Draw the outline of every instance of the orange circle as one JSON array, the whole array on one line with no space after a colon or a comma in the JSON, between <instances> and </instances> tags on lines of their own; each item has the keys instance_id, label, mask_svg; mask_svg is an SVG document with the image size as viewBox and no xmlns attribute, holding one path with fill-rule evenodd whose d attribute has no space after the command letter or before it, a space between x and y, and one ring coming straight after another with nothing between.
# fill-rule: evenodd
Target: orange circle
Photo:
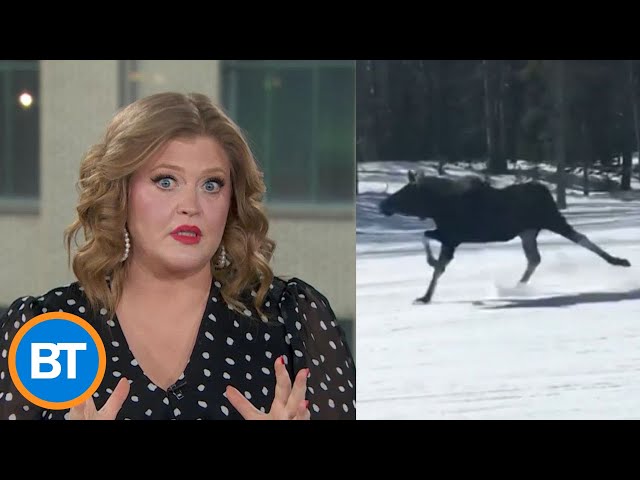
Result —
<instances>
[{"instance_id":1,"label":"orange circle","mask_svg":"<svg viewBox=\"0 0 640 480\"><path fill-rule=\"evenodd\" d=\"M34 404L41 407L56 410L61 410L73 407L81 403L90 397L97 389L104 377L106 369L106 353L103 341L95 329L86 321L80 317L66 312L53 312L38 315L27 321L23 327L19 329L11 343L8 356L9 372L14 384L20 393L28 400ZM82 328L91 336L95 343L98 353L98 370L94 380L88 389L76 398L62 402L53 402L41 399L32 394L24 385L20 380L15 363L17 350L20 342L26 333L32 328L46 320L59 320L61 319L70 321L76 324Z\"/></svg>"}]
</instances>

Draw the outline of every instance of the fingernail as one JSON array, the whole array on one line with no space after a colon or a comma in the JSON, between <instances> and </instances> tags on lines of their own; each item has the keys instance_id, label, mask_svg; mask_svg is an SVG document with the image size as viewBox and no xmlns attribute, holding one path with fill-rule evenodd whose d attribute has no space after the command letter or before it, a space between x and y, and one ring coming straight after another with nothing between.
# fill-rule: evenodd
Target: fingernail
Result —
<instances>
[{"instance_id":1,"label":"fingernail","mask_svg":"<svg viewBox=\"0 0 640 480\"><path fill-rule=\"evenodd\" d=\"M307 409L309 404L309 400L306 400L304 401L305 409Z\"/></svg>"},{"instance_id":2,"label":"fingernail","mask_svg":"<svg viewBox=\"0 0 640 480\"><path fill-rule=\"evenodd\" d=\"M282 354L279 358L280 363L281 363L283 366L285 362L284 361L284 357Z\"/></svg>"}]
</instances>

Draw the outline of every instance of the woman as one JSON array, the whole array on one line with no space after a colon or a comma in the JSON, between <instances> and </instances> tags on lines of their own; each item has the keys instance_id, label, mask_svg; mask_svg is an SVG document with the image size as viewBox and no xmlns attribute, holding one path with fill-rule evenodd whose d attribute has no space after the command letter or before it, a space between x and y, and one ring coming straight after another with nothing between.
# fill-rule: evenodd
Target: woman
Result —
<instances>
[{"instance_id":1,"label":"woman","mask_svg":"<svg viewBox=\"0 0 640 480\"><path fill-rule=\"evenodd\" d=\"M78 281L40 295L17 298L0 321L0 419L355 419L355 366L343 333L326 298L301 279L284 280L273 276L269 263L276 244L267 236L268 224L261 203L265 189L262 176L239 127L203 94L162 93L143 98L120 111L112 120L102 141L88 151L79 168L77 219L64 233L70 261L73 242L77 248L71 264ZM107 367L104 379L92 398L68 410L48 410L29 403L14 386L8 373L7 354L13 337L26 321L42 313L61 310L82 317L98 331L106 348ZM84 241L78 245L80 230Z\"/></svg>"}]
</instances>

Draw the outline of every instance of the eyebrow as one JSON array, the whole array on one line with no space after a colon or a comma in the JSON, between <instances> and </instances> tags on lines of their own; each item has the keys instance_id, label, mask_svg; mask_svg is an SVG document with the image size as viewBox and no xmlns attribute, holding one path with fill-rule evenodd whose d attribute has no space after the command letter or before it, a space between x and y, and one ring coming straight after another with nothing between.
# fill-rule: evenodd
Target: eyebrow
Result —
<instances>
[{"instance_id":1,"label":"eyebrow","mask_svg":"<svg viewBox=\"0 0 640 480\"><path fill-rule=\"evenodd\" d=\"M177 171L181 173L185 173L185 169L177 165L167 164L161 164L154 167L153 170L154 171L158 169L163 168ZM227 173L225 169L221 167L214 167L205 170L201 172L201 175L213 174L218 173L225 174Z\"/></svg>"}]
</instances>

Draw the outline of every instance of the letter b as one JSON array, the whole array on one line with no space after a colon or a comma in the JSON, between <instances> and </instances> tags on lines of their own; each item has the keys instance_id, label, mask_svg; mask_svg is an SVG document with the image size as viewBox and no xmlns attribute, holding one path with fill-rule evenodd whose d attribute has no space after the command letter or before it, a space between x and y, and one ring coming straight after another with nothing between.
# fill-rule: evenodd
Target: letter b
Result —
<instances>
[{"instance_id":1,"label":"letter b","mask_svg":"<svg viewBox=\"0 0 640 480\"><path fill-rule=\"evenodd\" d=\"M57 344L51 343L37 343L35 342L31 344L31 377L34 379L51 379L56 378L60 375L62 368L58 359L61 350L68 350L67 360L68 365L67 372L67 379L76 379L76 351L87 349L86 343L61 343ZM45 363L52 366L52 370L47 372L41 371L40 366ZM48 356L41 356L41 350L48 350L52 353Z\"/></svg>"}]
</instances>

